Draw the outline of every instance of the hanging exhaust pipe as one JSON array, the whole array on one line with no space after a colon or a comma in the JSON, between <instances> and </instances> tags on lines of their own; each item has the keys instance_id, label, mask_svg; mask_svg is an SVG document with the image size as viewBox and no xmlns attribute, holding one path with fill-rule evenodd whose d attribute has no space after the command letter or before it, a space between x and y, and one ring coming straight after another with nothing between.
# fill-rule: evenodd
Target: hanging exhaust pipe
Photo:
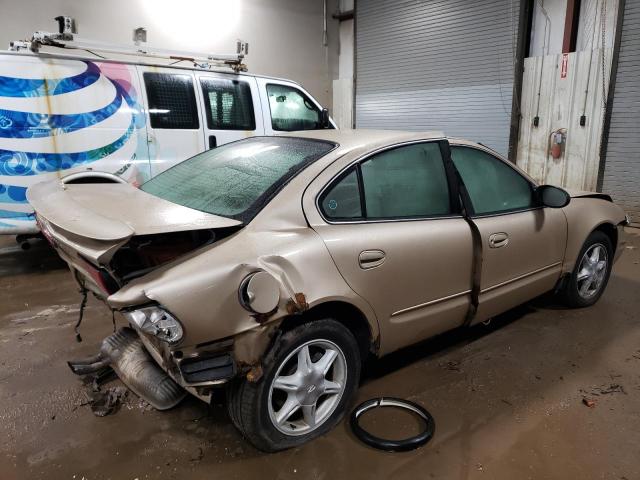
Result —
<instances>
[{"instance_id":1,"label":"hanging exhaust pipe","mask_svg":"<svg viewBox=\"0 0 640 480\"><path fill-rule=\"evenodd\" d=\"M99 354L83 360L69 361L68 364L72 371L79 375L94 373L110 365L124 384L137 395L145 400L158 410L164 410L172 408L185 398L187 392L181 387L160 368L146 350L141 340L133 329L125 327L103 340Z\"/></svg>"}]
</instances>

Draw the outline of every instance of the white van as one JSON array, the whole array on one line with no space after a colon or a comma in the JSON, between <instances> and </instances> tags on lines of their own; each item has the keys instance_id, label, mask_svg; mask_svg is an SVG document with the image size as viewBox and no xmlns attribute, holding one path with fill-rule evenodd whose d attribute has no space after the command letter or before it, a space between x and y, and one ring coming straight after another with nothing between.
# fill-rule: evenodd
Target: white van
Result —
<instances>
[{"instance_id":1,"label":"white van","mask_svg":"<svg viewBox=\"0 0 640 480\"><path fill-rule=\"evenodd\" d=\"M99 182L124 181L139 184L177 163L207 149L252 135L273 135L284 131L336 128L325 109L300 85L293 81L235 72L213 71L207 68L154 65L146 63L114 61L65 55L0 51L0 234L17 234L19 242L38 232L32 209L26 199L26 187L48 179L63 178L67 182Z\"/></svg>"}]
</instances>

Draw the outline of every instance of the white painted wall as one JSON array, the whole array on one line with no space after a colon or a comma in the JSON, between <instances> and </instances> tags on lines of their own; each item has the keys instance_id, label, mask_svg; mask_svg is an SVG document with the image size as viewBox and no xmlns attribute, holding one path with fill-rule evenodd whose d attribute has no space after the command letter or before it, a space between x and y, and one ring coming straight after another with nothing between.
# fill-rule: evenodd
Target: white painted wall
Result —
<instances>
[{"instance_id":1,"label":"white painted wall","mask_svg":"<svg viewBox=\"0 0 640 480\"><path fill-rule=\"evenodd\" d=\"M339 24L330 14L337 9L337 0L328 0L328 46L323 46L323 0L73 0L0 0L0 48L7 48L9 41L29 37L34 30L57 31L57 23L52 20L56 15L68 15L76 18L79 37L108 42L132 44L132 30L138 26L148 28L148 47L224 53L234 53L237 38L250 43L250 48L246 63L252 73L284 77L300 82L325 106L332 107L332 80L338 76Z\"/></svg>"},{"instance_id":2,"label":"white painted wall","mask_svg":"<svg viewBox=\"0 0 640 480\"><path fill-rule=\"evenodd\" d=\"M353 99L354 77L354 19L340 22L339 29L339 44L338 77L333 83L333 117L339 128L353 128ZM354 6L353 0L340 0L338 4L341 12L347 12L353 10Z\"/></svg>"},{"instance_id":3,"label":"white painted wall","mask_svg":"<svg viewBox=\"0 0 640 480\"><path fill-rule=\"evenodd\" d=\"M564 34L567 0L535 0L531 32L530 56L554 55L562 52L562 47ZM605 48L612 48L614 39L618 0L582 0L580 10L576 47L576 51L588 50L596 48L602 48L601 25L601 17L604 5L605 23ZM549 17L545 17L545 11Z\"/></svg>"},{"instance_id":4,"label":"white painted wall","mask_svg":"<svg viewBox=\"0 0 640 480\"><path fill-rule=\"evenodd\" d=\"M615 37L615 29L617 18L618 4L618 0L582 0L580 13L577 39L576 46L577 51L597 49L603 47L601 22L603 13L605 18L604 39L604 47L608 49L613 48Z\"/></svg>"},{"instance_id":5,"label":"white painted wall","mask_svg":"<svg viewBox=\"0 0 640 480\"><path fill-rule=\"evenodd\" d=\"M536 0L534 4L534 10L531 31L530 56L540 56L561 53L563 40L566 11L566 0Z\"/></svg>"}]
</instances>

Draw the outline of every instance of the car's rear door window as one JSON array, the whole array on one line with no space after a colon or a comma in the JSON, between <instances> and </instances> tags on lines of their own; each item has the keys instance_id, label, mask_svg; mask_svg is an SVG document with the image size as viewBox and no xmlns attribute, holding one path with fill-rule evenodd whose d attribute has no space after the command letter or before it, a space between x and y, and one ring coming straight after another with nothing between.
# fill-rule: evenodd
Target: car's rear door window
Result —
<instances>
[{"instance_id":1,"label":"car's rear door window","mask_svg":"<svg viewBox=\"0 0 640 480\"><path fill-rule=\"evenodd\" d=\"M255 130L256 126L250 85L246 82L237 80L213 78L202 78L201 83L207 117L207 127L212 130Z\"/></svg>"},{"instance_id":2,"label":"car's rear door window","mask_svg":"<svg viewBox=\"0 0 640 480\"><path fill-rule=\"evenodd\" d=\"M359 183L356 169L353 168L338 181L333 184L323 195L321 201L321 207L326 217L333 219L358 219L363 217Z\"/></svg>"},{"instance_id":3,"label":"car's rear door window","mask_svg":"<svg viewBox=\"0 0 640 480\"><path fill-rule=\"evenodd\" d=\"M523 176L504 162L490 154L476 148L457 146L451 146L451 152L452 160L464 183L476 215L485 215L496 214L532 208L536 206L531 183Z\"/></svg>"},{"instance_id":4,"label":"car's rear door window","mask_svg":"<svg viewBox=\"0 0 640 480\"><path fill-rule=\"evenodd\" d=\"M415 217L427 217L445 215L451 213L448 185L439 143L433 142L404 146L383 152L362 163L361 168L367 219L385 219Z\"/></svg>"},{"instance_id":5,"label":"car's rear door window","mask_svg":"<svg viewBox=\"0 0 640 480\"><path fill-rule=\"evenodd\" d=\"M147 94L151 127L155 129L199 129L199 124L198 112L192 76L184 74L172 74L149 72L144 72L143 76Z\"/></svg>"},{"instance_id":6,"label":"car's rear door window","mask_svg":"<svg viewBox=\"0 0 640 480\"><path fill-rule=\"evenodd\" d=\"M330 220L380 220L425 218L443 216L451 214L451 201L443 159L438 142L431 142L407 145L384 151L369 158L353 168L328 187L320 198L320 207L325 217Z\"/></svg>"}]
</instances>

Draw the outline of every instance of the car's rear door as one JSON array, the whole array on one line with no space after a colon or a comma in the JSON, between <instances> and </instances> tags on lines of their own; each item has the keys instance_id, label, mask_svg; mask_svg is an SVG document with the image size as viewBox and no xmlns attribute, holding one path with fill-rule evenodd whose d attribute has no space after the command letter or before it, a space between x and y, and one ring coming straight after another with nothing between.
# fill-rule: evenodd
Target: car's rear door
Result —
<instances>
[{"instance_id":1,"label":"car's rear door","mask_svg":"<svg viewBox=\"0 0 640 480\"><path fill-rule=\"evenodd\" d=\"M198 92L205 118L204 127L205 144L207 148L211 148L254 135L264 135L263 120L257 83L254 77L239 75L210 72L196 73Z\"/></svg>"},{"instance_id":2,"label":"car's rear door","mask_svg":"<svg viewBox=\"0 0 640 480\"><path fill-rule=\"evenodd\" d=\"M205 150L203 122L196 95L196 80L193 71L180 69L145 66L138 66L142 85L147 117L147 138L151 168L151 176L155 176L175 164Z\"/></svg>"},{"instance_id":3,"label":"car's rear door","mask_svg":"<svg viewBox=\"0 0 640 480\"><path fill-rule=\"evenodd\" d=\"M509 164L487 150L464 144L451 146L451 158L464 183L470 202L469 215L479 232L482 262L478 300L479 305L473 323L483 321L552 289L559 279L566 245L567 231L566 219L562 210L542 207L537 200L532 182Z\"/></svg>"},{"instance_id":4,"label":"car's rear door","mask_svg":"<svg viewBox=\"0 0 640 480\"><path fill-rule=\"evenodd\" d=\"M457 195L452 195L445 171L444 154L447 150L446 141L404 143L378 152L342 167L342 171L327 172L316 181L326 185L317 195L312 209L305 199L305 212L312 227L322 237L340 272L352 289L370 303L378 317L381 333L381 352L386 353L462 324L469 309L473 254L471 229L457 208Z\"/></svg>"}]
</instances>

